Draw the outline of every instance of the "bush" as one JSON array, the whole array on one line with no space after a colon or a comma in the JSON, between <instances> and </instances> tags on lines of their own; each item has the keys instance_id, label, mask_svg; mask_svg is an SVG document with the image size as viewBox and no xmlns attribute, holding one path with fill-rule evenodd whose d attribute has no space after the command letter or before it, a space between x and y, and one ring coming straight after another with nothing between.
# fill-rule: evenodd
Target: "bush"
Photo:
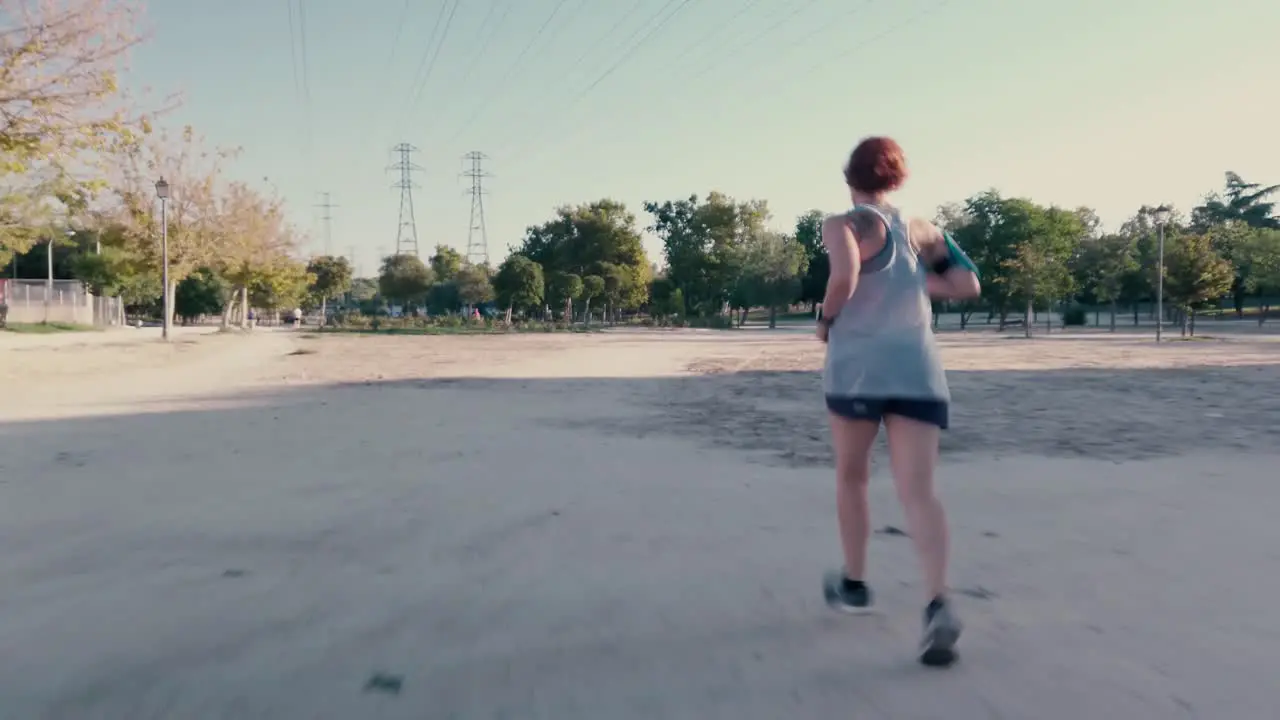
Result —
<instances>
[{"instance_id":1,"label":"bush","mask_svg":"<svg viewBox=\"0 0 1280 720\"><path fill-rule=\"evenodd\" d=\"M1063 327L1074 326L1083 326L1087 324L1087 311L1083 306L1077 305L1073 305L1066 308L1063 312Z\"/></svg>"}]
</instances>

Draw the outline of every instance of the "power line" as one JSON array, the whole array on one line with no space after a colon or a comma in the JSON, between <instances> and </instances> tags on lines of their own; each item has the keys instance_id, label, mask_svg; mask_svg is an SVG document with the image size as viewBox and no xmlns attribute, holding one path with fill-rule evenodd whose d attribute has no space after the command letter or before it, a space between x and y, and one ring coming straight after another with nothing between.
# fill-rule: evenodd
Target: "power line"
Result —
<instances>
[{"instance_id":1,"label":"power line","mask_svg":"<svg viewBox=\"0 0 1280 720\"><path fill-rule=\"evenodd\" d=\"M567 0L558 0L550 14L523 48L516 58L495 86L495 91L479 104L474 112L460 127L450 139L448 143L456 141L460 135L470 129L475 121L488 107L499 94L496 88L508 82L514 74L521 66L522 62L532 48L545 32L547 28L556 17L567 2Z\"/></svg>"},{"instance_id":2,"label":"power line","mask_svg":"<svg viewBox=\"0 0 1280 720\"><path fill-rule=\"evenodd\" d=\"M808 0L808 2L795 8L791 12L767 27L739 47L754 45L792 20L814 5L817 0ZM719 61L704 66L702 70L689 79L691 83L704 77L722 65L735 55L721 52Z\"/></svg>"},{"instance_id":3,"label":"power line","mask_svg":"<svg viewBox=\"0 0 1280 720\"><path fill-rule=\"evenodd\" d=\"M464 87L469 80L480 60L487 52L497 34L497 29L501 27L510 13L514 0L491 0L488 11L476 33L476 37L481 39L481 43L464 70L458 77L456 84ZM437 112L430 115L425 133L428 137L433 134L441 114ZM493 18L500 4L503 10L494 23ZM485 35L492 22L493 31Z\"/></svg>"},{"instance_id":4,"label":"power line","mask_svg":"<svg viewBox=\"0 0 1280 720\"><path fill-rule=\"evenodd\" d=\"M465 192L471 196L471 211L466 254L467 262L474 265L489 265L489 256L483 197L487 193L483 186L483 179L493 176L483 170L483 162L489 158L480 151L471 151L463 157L471 163L469 169L461 174L471 180L470 188Z\"/></svg>"},{"instance_id":5,"label":"power line","mask_svg":"<svg viewBox=\"0 0 1280 720\"><path fill-rule=\"evenodd\" d=\"M655 33L689 5L692 0L668 0L666 4L650 17L649 22L658 21L649 27L648 31L635 43L630 46L618 59L573 98L568 104L566 110L576 107L586 96L626 63L646 43L652 38ZM674 5L674 9L663 18L663 13ZM639 33L638 29L628 39L633 38Z\"/></svg>"},{"instance_id":6,"label":"power line","mask_svg":"<svg viewBox=\"0 0 1280 720\"><path fill-rule=\"evenodd\" d=\"M940 0L940 1L873 36L840 54L833 56L825 56L805 72L806 73L822 69L833 62L844 60L861 51L866 47L890 36L940 11L949 4L951 0Z\"/></svg>"},{"instance_id":7,"label":"power line","mask_svg":"<svg viewBox=\"0 0 1280 720\"><path fill-rule=\"evenodd\" d=\"M292 72L295 93L300 99L302 94L297 53L297 43L298 43L295 19L294 0L286 0L288 12L288 21L290 40L290 54L291 58Z\"/></svg>"},{"instance_id":8,"label":"power line","mask_svg":"<svg viewBox=\"0 0 1280 720\"><path fill-rule=\"evenodd\" d=\"M605 32L597 35L596 41L589 46L583 52L574 62L572 68L586 68L585 62L588 56L599 48L621 28L623 24L643 6L647 0L638 0Z\"/></svg>"},{"instance_id":9,"label":"power line","mask_svg":"<svg viewBox=\"0 0 1280 720\"><path fill-rule=\"evenodd\" d=\"M674 10L650 28L648 32L644 34L638 42L630 47L616 62L607 69L593 82L585 88L571 104L576 105L582 99L621 67L647 42L651 39L653 35L690 4L691 0L669 0L667 4L655 17L659 15L668 7L679 1Z\"/></svg>"},{"instance_id":10,"label":"power line","mask_svg":"<svg viewBox=\"0 0 1280 720\"><path fill-rule=\"evenodd\" d=\"M395 250L395 255L408 254L419 256L419 250L413 201L412 190L417 187L412 178L414 173L420 172L424 169L412 162L412 154L419 149L408 143L400 143L392 149L399 154L399 161L387 169L399 172L399 180L391 186L400 190L400 205Z\"/></svg>"},{"instance_id":11,"label":"power line","mask_svg":"<svg viewBox=\"0 0 1280 720\"><path fill-rule=\"evenodd\" d=\"M399 45L407 19L412 0L405 0L400 12L398 21L396 25L388 63L388 69L394 66L394 62L397 54Z\"/></svg>"},{"instance_id":12,"label":"power line","mask_svg":"<svg viewBox=\"0 0 1280 720\"><path fill-rule=\"evenodd\" d=\"M709 47L711 40L721 36L740 19L759 4L760 0L749 0L740 7L729 19L722 23L718 23L710 32L700 36L696 42L690 44L680 53L673 58L671 64L676 67L696 49L705 50Z\"/></svg>"},{"instance_id":13,"label":"power line","mask_svg":"<svg viewBox=\"0 0 1280 720\"><path fill-rule=\"evenodd\" d=\"M411 89L409 109L411 109L417 105L425 88L438 57L448 35L461 0L452 0L451 4L448 0L441 6L441 15L447 6L449 8L447 18L444 23L444 27L437 42L435 28L432 32L432 38L424 52L415 77L420 78ZM437 15L437 26L439 25L440 15Z\"/></svg>"},{"instance_id":14,"label":"power line","mask_svg":"<svg viewBox=\"0 0 1280 720\"><path fill-rule=\"evenodd\" d=\"M308 169L308 177L315 176L311 169L314 162L314 134L307 35L308 37L305 0L296 0L297 4L298 32L299 37L303 114L303 127L305 150L305 159Z\"/></svg>"},{"instance_id":15,"label":"power line","mask_svg":"<svg viewBox=\"0 0 1280 720\"><path fill-rule=\"evenodd\" d=\"M825 68L832 62L842 61L876 43L942 10L951 0L940 1L896 24L863 40L851 43L850 49L834 57L825 56L813 66L801 72L788 71L788 75L804 76ZM829 29L833 23L864 11L873 0L867 0L834 19L824 21L821 27L807 34L799 41L788 42L783 49L769 55L767 62L775 63L778 57L787 55L803 47L814 37ZM570 133L562 137L559 142L547 142L527 143L509 162L509 166L535 156L554 146L578 135L585 126L599 126L599 119L585 119ZM750 72L751 67L741 69L740 76L758 84L759 78ZM794 14L773 25L779 27ZM732 96L733 92L725 93Z\"/></svg>"},{"instance_id":16,"label":"power line","mask_svg":"<svg viewBox=\"0 0 1280 720\"><path fill-rule=\"evenodd\" d=\"M477 32L477 37L484 38L472 58L459 78L459 84L465 84L469 79L480 59L486 54L496 35L497 28L500 28L510 13L514 0L491 0L489 10L482 21L481 25ZM490 24L496 11L501 4L502 12L494 23L494 30L486 36L485 31L489 29Z\"/></svg>"},{"instance_id":17,"label":"power line","mask_svg":"<svg viewBox=\"0 0 1280 720\"><path fill-rule=\"evenodd\" d=\"M311 103L311 96L309 76L309 56L307 46L306 0L297 0L298 10L300 44L302 77L302 86L305 105L309 111Z\"/></svg>"}]
</instances>

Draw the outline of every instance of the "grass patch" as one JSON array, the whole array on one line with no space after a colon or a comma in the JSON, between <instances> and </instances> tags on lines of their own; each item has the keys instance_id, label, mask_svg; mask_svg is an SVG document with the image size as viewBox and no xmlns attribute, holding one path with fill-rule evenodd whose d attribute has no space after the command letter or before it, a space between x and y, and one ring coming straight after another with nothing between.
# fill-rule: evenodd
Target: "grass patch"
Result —
<instances>
[{"instance_id":1,"label":"grass patch","mask_svg":"<svg viewBox=\"0 0 1280 720\"><path fill-rule=\"evenodd\" d=\"M21 334L49 334L73 332L91 332L98 331L97 327L69 323L55 322L48 323L8 323L4 329L9 332Z\"/></svg>"}]
</instances>

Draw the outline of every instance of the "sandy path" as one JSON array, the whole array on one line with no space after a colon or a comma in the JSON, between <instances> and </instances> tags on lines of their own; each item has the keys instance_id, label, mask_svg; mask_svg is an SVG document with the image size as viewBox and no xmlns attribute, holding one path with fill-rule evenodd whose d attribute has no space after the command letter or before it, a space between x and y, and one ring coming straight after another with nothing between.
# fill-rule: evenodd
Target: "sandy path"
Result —
<instances>
[{"instance_id":1,"label":"sandy path","mask_svg":"<svg viewBox=\"0 0 1280 720\"><path fill-rule=\"evenodd\" d=\"M983 338L948 339L958 411L943 480L955 532L955 583L968 624L962 664L947 673L926 672L912 663L920 590L907 540L877 535L871 567L883 611L872 618L834 618L822 607L817 580L838 552L813 371L821 351L802 336L762 333L620 333L611 335L407 338L268 336L206 339L188 349L102 356L94 378L49 374L26 382L27 405L6 407L0 445L0 718L757 718L851 716L858 718L1261 718L1273 711L1270 658L1279 639L1271 608L1280 561L1275 475L1280 347L1265 343L1185 343L1158 348L1125 338L1022 342ZM902 525L887 481L872 489L877 522ZM400 695L360 691L375 670L403 677ZM75 382L78 393L60 401L44 386Z\"/></svg>"}]
</instances>

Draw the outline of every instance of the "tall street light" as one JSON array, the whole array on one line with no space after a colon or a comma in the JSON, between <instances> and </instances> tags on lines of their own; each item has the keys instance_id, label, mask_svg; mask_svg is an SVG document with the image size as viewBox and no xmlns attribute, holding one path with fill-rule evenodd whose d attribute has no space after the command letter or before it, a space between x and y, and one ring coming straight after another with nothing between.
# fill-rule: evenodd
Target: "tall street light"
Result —
<instances>
[{"instance_id":1,"label":"tall street light","mask_svg":"<svg viewBox=\"0 0 1280 720\"><path fill-rule=\"evenodd\" d=\"M1158 266L1157 289L1156 328L1156 343L1162 342L1163 310L1163 282L1165 270L1164 254L1165 240L1165 227L1171 217L1171 208L1165 204L1154 209L1153 216L1158 228Z\"/></svg>"},{"instance_id":2,"label":"tall street light","mask_svg":"<svg viewBox=\"0 0 1280 720\"><path fill-rule=\"evenodd\" d=\"M162 339L168 342L170 333L172 299L169 278L169 268L167 230L167 201L169 197L169 184L161 177L155 184L156 192L161 204L162 248L163 315L162 322Z\"/></svg>"}]
</instances>

